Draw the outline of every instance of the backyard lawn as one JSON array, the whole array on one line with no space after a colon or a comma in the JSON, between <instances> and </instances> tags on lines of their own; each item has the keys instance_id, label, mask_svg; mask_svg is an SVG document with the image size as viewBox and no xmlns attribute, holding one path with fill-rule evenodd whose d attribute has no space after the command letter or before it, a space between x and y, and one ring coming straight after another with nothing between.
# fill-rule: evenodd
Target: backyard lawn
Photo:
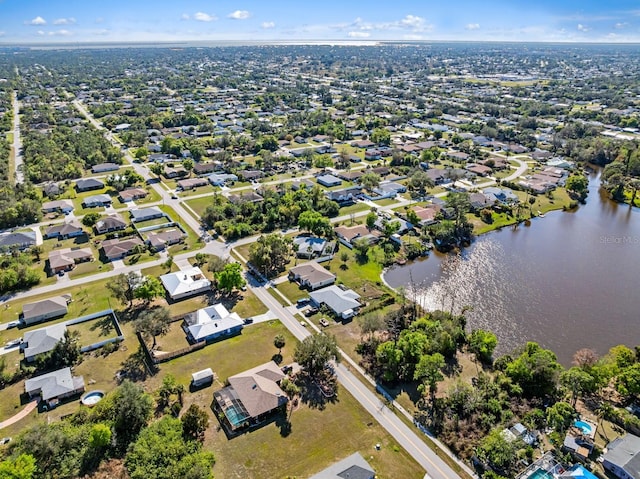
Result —
<instances>
[{"instance_id":1,"label":"backyard lawn","mask_svg":"<svg viewBox=\"0 0 640 479\"><path fill-rule=\"evenodd\" d=\"M303 404L290 415L291 428L288 434L280 432L285 414L261 428L229 440L222 431L208 433L205 445L218 454L213 475L230 479L243 478L308 477L355 452L360 452L376 471L376 477L383 479L402 478L423 478L424 471L395 441L355 400L348 392L339 387L337 401L327 404L323 410ZM382 447L378 451L374 448L377 443Z\"/></svg>"}]
</instances>

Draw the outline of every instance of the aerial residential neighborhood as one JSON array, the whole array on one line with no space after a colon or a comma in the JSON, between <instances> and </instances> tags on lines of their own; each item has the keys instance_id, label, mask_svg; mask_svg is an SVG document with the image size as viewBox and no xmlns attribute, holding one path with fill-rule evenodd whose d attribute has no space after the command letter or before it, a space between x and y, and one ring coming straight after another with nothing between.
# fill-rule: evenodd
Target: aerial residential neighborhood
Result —
<instances>
[{"instance_id":1,"label":"aerial residential neighborhood","mask_svg":"<svg viewBox=\"0 0 640 479\"><path fill-rule=\"evenodd\" d=\"M342 42L87 44L46 43L81 34L85 19L26 14L20 25L45 43L0 43L0 443L0 476L30 479L64 477L139 479L148 477L239 478L492 478L545 479L640 478L640 339L635 298L640 178L640 96L638 50L631 44L430 42L402 38L372 41L370 31L430 32L424 17L408 15L396 21L337 23L329 28L349 36ZM179 27L258 21L259 12L238 10L223 18L203 12L181 13ZM631 20L620 19L615 31L632 30ZM277 29L276 23L263 18L262 31ZM480 24L469 23L466 32L482 31ZM592 29L581 19L582 35Z\"/></svg>"}]
</instances>

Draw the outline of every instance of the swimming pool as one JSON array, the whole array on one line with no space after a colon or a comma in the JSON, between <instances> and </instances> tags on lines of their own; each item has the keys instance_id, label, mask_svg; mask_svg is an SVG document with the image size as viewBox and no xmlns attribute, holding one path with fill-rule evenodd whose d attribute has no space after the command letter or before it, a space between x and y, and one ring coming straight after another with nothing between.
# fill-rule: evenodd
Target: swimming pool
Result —
<instances>
[{"instance_id":1,"label":"swimming pool","mask_svg":"<svg viewBox=\"0 0 640 479\"><path fill-rule=\"evenodd\" d=\"M554 476L548 472L541 468L537 468L531 475L529 475L527 479L554 479Z\"/></svg>"},{"instance_id":2,"label":"swimming pool","mask_svg":"<svg viewBox=\"0 0 640 479\"><path fill-rule=\"evenodd\" d=\"M578 420L574 422L574 426L581 430L585 435L591 435L593 430L592 426L590 424L583 421Z\"/></svg>"},{"instance_id":3,"label":"swimming pool","mask_svg":"<svg viewBox=\"0 0 640 479\"><path fill-rule=\"evenodd\" d=\"M241 410L234 405L231 405L224 411L225 415L231 424L235 428L242 424L249 416L244 415Z\"/></svg>"},{"instance_id":4,"label":"swimming pool","mask_svg":"<svg viewBox=\"0 0 640 479\"><path fill-rule=\"evenodd\" d=\"M89 406L93 406L103 398L105 394L101 391L92 391L88 393L81 399L82 404Z\"/></svg>"}]
</instances>

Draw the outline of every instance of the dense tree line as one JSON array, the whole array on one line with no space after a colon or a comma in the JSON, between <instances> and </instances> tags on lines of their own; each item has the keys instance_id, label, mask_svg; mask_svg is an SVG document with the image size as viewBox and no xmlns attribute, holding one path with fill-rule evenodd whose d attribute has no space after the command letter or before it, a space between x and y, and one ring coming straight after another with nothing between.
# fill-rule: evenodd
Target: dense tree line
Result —
<instances>
[{"instance_id":1,"label":"dense tree line","mask_svg":"<svg viewBox=\"0 0 640 479\"><path fill-rule=\"evenodd\" d=\"M125 380L118 388L109 394L92 409L83 407L70 417L55 423L39 423L22 433L4 452L4 459L0 464L1 477L14 477L22 479L70 479L91 474L103 463L112 459L123 459L128 473L132 479L152 477L163 478L186 477L194 479L212 479L213 454L202 450L202 434L208 423L207 414L195 404L179 419L168 415L148 425L153 413L154 402L152 397L132 382ZM158 392L158 403L164 396L165 383Z\"/></svg>"},{"instance_id":2,"label":"dense tree line","mask_svg":"<svg viewBox=\"0 0 640 479\"><path fill-rule=\"evenodd\" d=\"M227 239L234 239L260 232L269 232L281 228L289 228L297 225L300 214L306 211L315 211L326 217L333 217L338 215L339 205L325 197L322 189L318 187L309 189L301 188L297 191L290 190L284 185L278 185L278 191L267 189L262 190L264 200L259 202L241 201L235 205L220 195L214 195L211 205L207 207L202 216L202 221L210 228L214 228Z\"/></svg>"},{"instance_id":3,"label":"dense tree line","mask_svg":"<svg viewBox=\"0 0 640 479\"><path fill-rule=\"evenodd\" d=\"M554 353L531 341L494 361L493 354L497 341L495 334L483 330L465 331L465 317L437 311L420 316L414 306L406 305L388 314L370 313L361 318L362 341L357 349L366 368L375 376L392 385L401 384L404 390L417 390L415 419L429 428L460 457L468 459L474 456L488 467L487 478L494 472L507 477L517 472L519 459L532 460L534 449L522 441L506 441L501 430L521 421L530 430L551 429L552 442L561 444L565 433L578 416L576 405L579 399L587 400L596 415L636 432L640 429L640 419L621 407L637 400L640 395L640 352L622 345L611 348L607 355L599 358L592 350L582 349L574 355L572 368L564 368ZM471 354L478 364L473 380L459 376L459 355L462 351ZM439 386L446 376L450 377L446 390ZM610 402L613 393L616 402Z\"/></svg>"},{"instance_id":4,"label":"dense tree line","mask_svg":"<svg viewBox=\"0 0 640 479\"><path fill-rule=\"evenodd\" d=\"M32 287L40 282L40 274L32 267L33 263L33 259L30 254L14 251L9 254L0 255L0 293L4 293L21 289L26 289Z\"/></svg>"}]
</instances>

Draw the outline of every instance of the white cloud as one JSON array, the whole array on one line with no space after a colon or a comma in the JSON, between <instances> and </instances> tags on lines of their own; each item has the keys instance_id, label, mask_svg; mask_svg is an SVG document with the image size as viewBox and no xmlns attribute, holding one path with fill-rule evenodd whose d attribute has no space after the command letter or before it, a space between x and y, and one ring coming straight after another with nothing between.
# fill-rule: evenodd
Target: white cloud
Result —
<instances>
[{"instance_id":1,"label":"white cloud","mask_svg":"<svg viewBox=\"0 0 640 479\"><path fill-rule=\"evenodd\" d=\"M341 23L328 26L332 30L352 32L395 31L409 30L413 33L419 33L429 31L433 29L432 25L427 24L426 20L422 17L411 15L407 15L399 20L389 22L377 23L368 22L364 21L359 17L350 23Z\"/></svg>"},{"instance_id":2,"label":"white cloud","mask_svg":"<svg viewBox=\"0 0 640 479\"><path fill-rule=\"evenodd\" d=\"M95 23L98 24L102 24L104 22L104 18L100 17L99 17L95 19Z\"/></svg>"},{"instance_id":3,"label":"white cloud","mask_svg":"<svg viewBox=\"0 0 640 479\"><path fill-rule=\"evenodd\" d=\"M41 30L38 30L37 33L39 35L45 35L45 32Z\"/></svg>"},{"instance_id":4,"label":"white cloud","mask_svg":"<svg viewBox=\"0 0 640 479\"><path fill-rule=\"evenodd\" d=\"M588 32L590 30L587 26L582 24L578 24L577 27L578 30L582 32Z\"/></svg>"},{"instance_id":5,"label":"white cloud","mask_svg":"<svg viewBox=\"0 0 640 479\"><path fill-rule=\"evenodd\" d=\"M399 21L399 25L402 27L416 29L416 30L421 29L424 25L425 19L421 17L409 14Z\"/></svg>"},{"instance_id":6,"label":"white cloud","mask_svg":"<svg viewBox=\"0 0 640 479\"><path fill-rule=\"evenodd\" d=\"M246 10L236 10L228 15L228 18L238 20L244 20L250 17L250 12Z\"/></svg>"},{"instance_id":7,"label":"white cloud","mask_svg":"<svg viewBox=\"0 0 640 479\"><path fill-rule=\"evenodd\" d=\"M1 37L5 36L6 32L2 31L0 31L0 37Z\"/></svg>"},{"instance_id":8,"label":"white cloud","mask_svg":"<svg viewBox=\"0 0 640 479\"><path fill-rule=\"evenodd\" d=\"M369 32L361 31L349 31L347 35L351 38L366 38L370 37L370 33Z\"/></svg>"},{"instance_id":9,"label":"white cloud","mask_svg":"<svg viewBox=\"0 0 640 479\"><path fill-rule=\"evenodd\" d=\"M628 25L628 23L624 22L619 22L614 25L614 28L620 30L618 29L623 29L627 27Z\"/></svg>"},{"instance_id":10,"label":"white cloud","mask_svg":"<svg viewBox=\"0 0 640 479\"><path fill-rule=\"evenodd\" d=\"M49 31L48 34L50 36L68 36L72 35L72 32L68 30L64 29L60 29L60 30L53 31Z\"/></svg>"},{"instance_id":11,"label":"white cloud","mask_svg":"<svg viewBox=\"0 0 640 479\"><path fill-rule=\"evenodd\" d=\"M468 30L473 31L471 30L476 30L480 29L480 24L476 23L470 23L465 26L465 29Z\"/></svg>"},{"instance_id":12,"label":"white cloud","mask_svg":"<svg viewBox=\"0 0 640 479\"><path fill-rule=\"evenodd\" d=\"M269 22L263 22L261 25L263 29L270 29L275 27L275 23L271 21Z\"/></svg>"},{"instance_id":13,"label":"white cloud","mask_svg":"<svg viewBox=\"0 0 640 479\"><path fill-rule=\"evenodd\" d=\"M70 18L59 18L54 20L53 23L55 25L72 25L76 23L76 19L72 17L68 17Z\"/></svg>"},{"instance_id":14,"label":"white cloud","mask_svg":"<svg viewBox=\"0 0 640 479\"><path fill-rule=\"evenodd\" d=\"M26 21L25 24L36 26L40 25L44 25L47 23L45 19L40 16L38 16L29 21Z\"/></svg>"},{"instance_id":15,"label":"white cloud","mask_svg":"<svg viewBox=\"0 0 640 479\"><path fill-rule=\"evenodd\" d=\"M197 12L193 17L195 20L205 22L211 22L217 20L216 16L201 12Z\"/></svg>"},{"instance_id":16,"label":"white cloud","mask_svg":"<svg viewBox=\"0 0 640 479\"><path fill-rule=\"evenodd\" d=\"M181 20L190 20L190 15L185 13L184 12L181 16Z\"/></svg>"}]
</instances>

